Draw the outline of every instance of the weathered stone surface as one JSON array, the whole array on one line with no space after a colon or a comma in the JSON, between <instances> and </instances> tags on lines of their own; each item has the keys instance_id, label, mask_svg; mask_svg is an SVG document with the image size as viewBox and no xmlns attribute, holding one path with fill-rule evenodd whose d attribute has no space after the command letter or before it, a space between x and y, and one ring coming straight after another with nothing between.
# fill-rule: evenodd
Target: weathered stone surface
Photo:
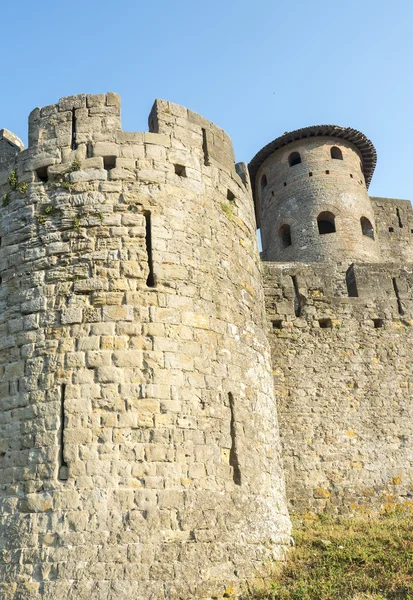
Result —
<instances>
[{"instance_id":1,"label":"weathered stone surface","mask_svg":"<svg viewBox=\"0 0 413 600\"><path fill-rule=\"evenodd\" d=\"M167 131L120 135L119 97L108 95L66 97L57 105L33 111L30 121L30 146L0 169L1 194L10 193L10 202L1 205L0 291L0 596L30 600L72 598L77 600L220 599L230 587L237 596L247 584L268 575L270 559L281 557L289 542L290 526L286 507L268 341L265 336L265 315L251 195L234 171L232 147L220 128L171 103L157 103L157 118L168 125ZM42 168L27 189L12 191L6 179L14 168L30 177L32 168ZM211 161L205 159L202 128L210 128ZM178 156L187 158L185 164L177 164Z\"/></svg>"}]
</instances>

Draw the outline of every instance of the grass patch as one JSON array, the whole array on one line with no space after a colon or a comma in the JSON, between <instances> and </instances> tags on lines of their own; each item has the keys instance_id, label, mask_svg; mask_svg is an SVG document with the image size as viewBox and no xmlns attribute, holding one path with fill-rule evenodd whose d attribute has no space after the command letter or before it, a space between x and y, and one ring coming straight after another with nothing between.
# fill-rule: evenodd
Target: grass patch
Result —
<instances>
[{"instance_id":1,"label":"grass patch","mask_svg":"<svg viewBox=\"0 0 413 600\"><path fill-rule=\"evenodd\" d=\"M286 563L279 566L269 591L250 596L256 600L413 600L413 514L406 510L375 518L358 518L348 519L318 518L310 522L295 522L294 538L296 546L290 553Z\"/></svg>"}]
</instances>

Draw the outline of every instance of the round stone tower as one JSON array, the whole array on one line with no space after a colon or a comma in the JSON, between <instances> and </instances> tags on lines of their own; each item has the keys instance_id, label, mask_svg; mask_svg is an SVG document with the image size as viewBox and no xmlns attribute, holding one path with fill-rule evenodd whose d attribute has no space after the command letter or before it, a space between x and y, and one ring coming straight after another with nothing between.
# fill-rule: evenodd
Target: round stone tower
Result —
<instances>
[{"instance_id":1,"label":"round stone tower","mask_svg":"<svg viewBox=\"0 0 413 600\"><path fill-rule=\"evenodd\" d=\"M295 261L324 261L349 262L357 261L374 262L379 260L379 246L375 236L374 214L368 193L368 188L376 162L376 152L371 142L362 134L354 129L326 125L309 127L285 134L264 147L249 164L256 205L257 220L261 229L263 260L284 262Z\"/></svg>"},{"instance_id":2,"label":"round stone tower","mask_svg":"<svg viewBox=\"0 0 413 600\"><path fill-rule=\"evenodd\" d=\"M57 104L34 110L29 119L29 149L21 151L21 142L7 131L0 140L1 232L0 261L0 598L96 600L178 600L234 597L249 583L266 576L270 558L279 558L290 538L279 452L279 442L251 193L246 165L234 165L231 141L222 130L186 108L157 100L150 115L150 133L128 133L121 130L119 96L111 94L65 97Z\"/></svg>"}]
</instances>

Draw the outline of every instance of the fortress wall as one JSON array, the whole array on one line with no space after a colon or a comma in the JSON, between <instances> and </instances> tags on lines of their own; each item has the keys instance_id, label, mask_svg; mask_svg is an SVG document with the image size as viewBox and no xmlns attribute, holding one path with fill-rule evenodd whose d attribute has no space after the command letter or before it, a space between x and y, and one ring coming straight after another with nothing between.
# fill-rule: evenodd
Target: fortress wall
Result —
<instances>
[{"instance_id":1,"label":"fortress wall","mask_svg":"<svg viewBox=\"0 0 413 600\"><path fill-rule=\"evenodd\" d=\"M413 261L413 212L411 202L406 200L372 197L371 199L374 211L377 230L381 250L382 260L387 261L396 261L409 262Z\"/></svg>"},{"instance_id":2,"label":"fortress wall","mask_svg":"<svg viewBox=\"0 0 413 600\"><path fill-rule=\"evenodd\" d=\"M375 229L374 214L368 194L361 166L361 155L353 143L338 138L321 136L308 138L293 142L275 151L262 162L255 179L256 193L259 203L263 255L265 260L282 262L297 261L321 262L325 260L347 261L347 265L354 261L374 262L379 260L379 245L377 240L363 234L360 222L361 217L367 218ZM317 220L320 214L325 212L333 214L335 218L335 233L320 236ZM285 245L281 229L286 225L290 228L291 244ZM301 163L289 166L289 158L294 152L299 153ZM342 160L332 158L330 153L333 146L342 153Z\"/></svg>"},{"instance_id":3,"label":"fortress wall","mask_svg":"<svg viewBox=\"0 0 413 600\"><path fill-rule=\"evenodd\" d=\"M233 593L267 574L269 558L280 557L290 540L269 354L251 194L242 164L236 173L226 135L182 107L161 101L154 105L160 133L130 133L119 130L119 102L115 95L76 96L31 114L30 147L0 171L0 237L0 594L2 598L97 600L208 599ZM81 120L76 125L75 151L68 125L72 113ZM9 179L15 167L19 180L14 190Z\"/></svg>"},{"instance_id":4,"label":"fortress wall","mask_svg":"<svg viewBox=\"0 0 413 600\"><path fill-rule=\"evenodd\" d=\"M413 348L413 265L391 264L355 264L350 270L348 278L355 286L358 297L333 297L334 290L340 288L336 281L343 277L340 266L333 263L316 264L292 263L287 264L265 263L265 288L274 370L274 385L279 414L288 497L290 511L296 513L329 511L345 514L382 510L406 502L412 502L413 492L413 403L413 367L411 359Z\"/></svg>"}]
</instances>

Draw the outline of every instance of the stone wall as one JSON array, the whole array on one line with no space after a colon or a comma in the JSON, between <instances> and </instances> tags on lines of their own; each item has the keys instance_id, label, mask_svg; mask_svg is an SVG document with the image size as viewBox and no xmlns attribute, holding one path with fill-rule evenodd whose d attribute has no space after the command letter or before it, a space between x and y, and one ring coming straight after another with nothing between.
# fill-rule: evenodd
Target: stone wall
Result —
<instances>
[{"instance_id":1,"label":"stone wall","mask_svg":"<svg viewBox=\"0 0 413 600\"><path fill-rule=\"evenodd\" d=\"M32 111L29 128L30 147L1 168L0 329L0 594L3 599L85 599L184 600L228 597L267 574L269 558L279 558L290 541L268 344L251 193L245 164L234 167L231 140L217 127L181 106L157 100L150 117L150 133L130 133L121 131L119 96L108 95L64 97L58 104Z\"/></svg>"},{"instance_id":2,"label":"stone wall","mask_svg":"<svg viewBox=\"0 0 413 600\"><path fill-rule=\"evenodd\" d=\"M278 406L290 511L296 513L330 511L345 514L375 511L391 508L400 503L413 502L413 409L411 400L413 396L413 264L355 264L347 272L347 281L351 297L345 292L346 282L341 265L330 262L322 264L265 263L265 289L273 360L275 393Z\"/></svg>"},{"instance_id":3,"label":"stone wall","mask_svg":"<svg viewBox=\"0 0 413 600\"><path fill-rule=\"evenodd\" d=\"M363 234L361 219L367 219L375 231L375 217L368 193L362 169L361 156L355 145L346 140L320 136L292 142L274 152L264 160L257 173L255 181L255 195L260 214L262 244L264 260L284 262L295 261L313 261L318 262L326 260L345 261L349 264L354 261L375 262L380 257L378 240L373 236ZM334 216L334 233L319 235L318 219L324 212ZM300 163L290 166L289 159L295 153L299 155ZM333 148L340 152L341 159L332 158L331 153ZM286 240L282 230L288 226L290 239Z\"/></svg>"},{"instance_id":4,"label":"stone wall","mask_svg":"<svg viewBox=\"0 0 413 600\"><path fill-rule=\"evenodd\" d=\"M375 219L379 241L382 260L391 262L392 261L413 262L413 212L411 202L406 200L372 197L371 199L375 215Z\"/></svg>"}]
</instances>

